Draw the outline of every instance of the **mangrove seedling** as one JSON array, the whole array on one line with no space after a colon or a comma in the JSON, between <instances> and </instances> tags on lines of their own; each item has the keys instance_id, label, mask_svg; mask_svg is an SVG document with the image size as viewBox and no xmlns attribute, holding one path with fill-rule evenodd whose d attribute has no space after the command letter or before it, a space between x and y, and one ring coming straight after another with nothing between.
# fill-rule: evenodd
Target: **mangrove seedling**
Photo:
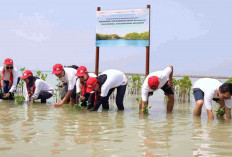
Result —
<instances>
[{"instance_id":1,"label":"mangrove seedling","mask_svg":"<svg viewBox=\"0 0 232 157\"><path fill-rule=\"evenodd\" d=\"M26 98L22 95L18 96L14 96L15 99L18 104L20 104L24 103L25 99Z\"/></svg>"}]
</instances>

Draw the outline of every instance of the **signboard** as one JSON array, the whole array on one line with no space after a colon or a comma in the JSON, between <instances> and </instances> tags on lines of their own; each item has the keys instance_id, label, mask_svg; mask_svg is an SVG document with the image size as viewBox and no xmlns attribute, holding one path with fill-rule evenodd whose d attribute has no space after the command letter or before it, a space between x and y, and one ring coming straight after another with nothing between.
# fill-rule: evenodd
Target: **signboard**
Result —
<instances>
[{"instance_id":1,"label":"signboard","mask_svg":"<svg viewBox=\"0 0 232 157\"><path fill-rule=\"evenodd\" d=\"M149 9L133 9L131 10L124 10L102 11L97 11L97 17L96 38L96 47L125 47L129 46L134 47L144 47L149 46Z\"/></svg>"}]
</instances>

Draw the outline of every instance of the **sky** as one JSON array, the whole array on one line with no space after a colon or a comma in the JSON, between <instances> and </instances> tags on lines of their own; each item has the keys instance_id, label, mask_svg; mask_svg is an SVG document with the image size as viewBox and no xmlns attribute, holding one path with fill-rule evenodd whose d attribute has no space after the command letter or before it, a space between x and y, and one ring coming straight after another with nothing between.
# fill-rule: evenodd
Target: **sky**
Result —
<instances>
[{"instance_id":1,"label":"sky","mask_svg":"<svg viewBox=\"0 0 232 157\"><path fill-rule=\"evenodd\" d=\"M9 57L13 59L17 68L25 67L30 70L47 70L51 71L54 64L59 63L66 65L85 65L89 71L94 71L95 63L95 53L96 49L95 45L96 23L97 18L96 13L97 7L101 7L101 10L146 9L147 4L151 4L151 22L150 31L151 35L150 60L150 72L163 69L169 65L174 65L174 74L209 75L216 75L231 76L232 62L232 28L232 0L125 0L87 0L83 1L71 0L0 0L0 63L3 63L4 59ZM100 63L99 71L103 71L111 68L120 70L126 72L145 73L145 59L146 49L143 47L100 47Z\"/></svg>"}]
</instances>

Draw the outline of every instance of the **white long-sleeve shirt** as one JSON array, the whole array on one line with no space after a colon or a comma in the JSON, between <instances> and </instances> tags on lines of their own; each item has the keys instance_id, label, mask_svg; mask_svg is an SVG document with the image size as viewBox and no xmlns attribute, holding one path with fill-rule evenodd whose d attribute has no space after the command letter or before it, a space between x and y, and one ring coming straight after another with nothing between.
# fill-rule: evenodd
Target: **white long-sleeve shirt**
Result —
<instances>
[{"instance_id":1,"label":"white long-sleeve shirt","mask_svg":"<svg viewBox=\"0 0 232 157\"><path fill-rule=\"evenodd\" d=\"M159 84L158 89L161 89L169 79L170 73L171 75L172 69L169 67L165 68L164 70L160 71L156 71L149 74L146 78L142 86L141 92L142 94L142 101L148 101L148 93L150 92L154 92L154 90L149 87L148 83L148 79L153 76L155 76L159 78Z\"/></svg>"},{"instance_id":2,"label":"white long-sleeve shirt","mask_svg":"<svg viewBox=\"0 0 232 157\"><path fill-rule=\"evenodd\" d=\"M62 78L60 80L68 84L68 90L73 90L74 87L76 83L77 78L78 77L74 75L77 73L77 72L78 71L73 68L64 68L65 74L66 75Z\"/></svg>"},{"instance_id":3,"label":"white long-sleeve shirt","mask_svg":"<svg viewBox=\"0 0 232 157\"><path fill-rule=\"evenodd\" d=\"M221 82L215 79L207 78L203 78L198 80L194 83L193 87L194 88L192 89L197 88L201 89L204 93L204 102L206 109L211 110L212 110L212 102L213 98L219 98L217 93L219 89L219 88L222 84ZM225 99L225 104L228 108L232 108L232 101L231 99L227 99L226 101Z\"/></svg>"},{"instance_id":4,"label":"white long-sleeve shirt","mask_svg":"<svg viewBox=\"0 0 232 157\"><path fill-rule=\"evenodd\" d=\"M37 79L35 82L35 91L33 95L32 94L32 98L37 99L39 96L41 92L48 92L52 94L53 96L54 92L54 91L51 85L50 85L46 82L41 79ZM27 90L26 89L26 94L25 98L26 96L26 101L29 101L29 98Z\"/></svg>"},{"instance_id":5,"label":"white long-sleeve shirt","mask_svg":"<svg viewBox=\"0 0 232 157\"><path fill-rule=\"evenodd\" d=\"M18 72L16 68L15 67L12 69L13 79L13 83L9 91L10 92L12 93L16 90L18 78ZM5 73L4 80L9 81L10 79L10 75L12 75L5 70ZM0 74L3 78L3 68L5 67L0 67Z\"/></svg>"}]
</instances>

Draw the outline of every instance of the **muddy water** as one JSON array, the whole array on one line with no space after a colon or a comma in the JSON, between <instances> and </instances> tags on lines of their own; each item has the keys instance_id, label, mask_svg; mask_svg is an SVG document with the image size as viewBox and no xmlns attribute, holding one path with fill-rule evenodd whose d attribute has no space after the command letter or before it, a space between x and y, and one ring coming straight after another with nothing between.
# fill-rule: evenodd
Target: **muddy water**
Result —
<instances>
[{"instance_id":1,"label":"muddy water","mask_svg":"<svg viewBox=\"0 0 232 157\"><path fill-rule=\"evenodd\" d=\"M131 96L127 95L125 99L125 112L118 112L115 105L111 103L111 108L109 112L101 112L73 111L66 107L54 108L52 104L53 100L45 105L38 103L31 105L17 105L10 101L0 101L0 157L6 157L16 156L21 157L70 156L93 156L106 157L110 156L117 157L127 156L131 157L138 156L209 156L232 156L232 123L221 120L215 120L211 123L207 121L206 113L204 107L201 119L195 119L191 116L194 105L194 99L192 102L183 104L176 102L173 114L166 114L163 96L161 92L159 92L151 98L150 103L152 107L150 110L150 115L141 117L138 113L138 104L136 101L136 96Z\"/></svg>"}]
</instances>

